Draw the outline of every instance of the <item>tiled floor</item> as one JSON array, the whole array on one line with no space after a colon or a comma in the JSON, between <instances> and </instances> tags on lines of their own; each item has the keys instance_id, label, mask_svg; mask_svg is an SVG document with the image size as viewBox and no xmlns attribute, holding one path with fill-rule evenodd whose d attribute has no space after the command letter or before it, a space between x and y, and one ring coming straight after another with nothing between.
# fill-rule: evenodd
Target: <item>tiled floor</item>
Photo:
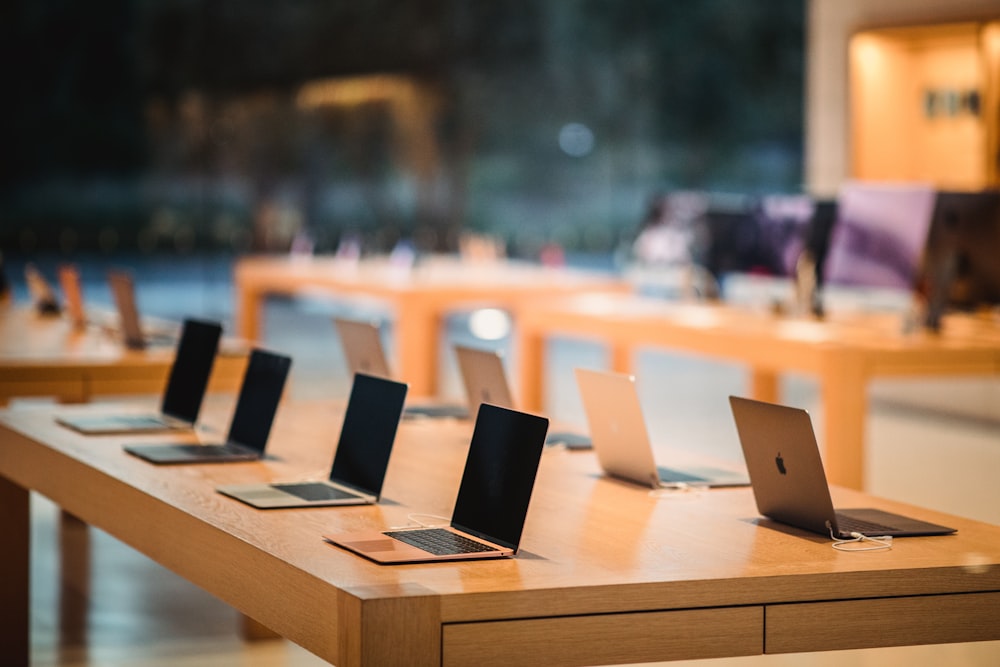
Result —
<instances>
[{"instance_id":1,"label":"tiled floor","mask_svg":"<svg viewBox=\"0 0 1000 667\"><path fill-rule=\"evenodd\" d=\"M57 511L47 500L33 497L32 605L32 664L37 667L172 666L312 667L321 661L284 640L246 644L237 637L237 615L227 606L99 531L92 531L92 589L84 604L84 624L60 617L60 595L70 607L76 599L57 584ZM871 489L874 493L1000 524L1000 421L956 417L923 409L901 408L883 400L875 400L869 428ZM648 350L641 355L638 377L654 440L738 460L740 455L725 396L744 391L744 373L737 367ZM346 396L348 383L329 316L333 312L330 303L276 301L267 306L265 344L293 355L292 396ZM231 293L226 264L146 266L138 273L141 307L154 314L177 317L189 313L231 320ZM886 664L994 666L1000 664L1000 642L843 652L804 656L773 656L697 662L698 666L779 667L790 665L882 665ZM575 365L603 365L605 352L598 346L565 341L553 347L547 371L557 380L548 401L551 416L582 424L582 412L570 372ZM786 401L810 409L822 421L815 385L803 377L786 382ZM925 395L956 390L970 391L966 382L909 383L905 390ZM458 314L448 325L449 340L461 340L469 336L465 318ZM100 271L93 268L87 294L92 301L102 300ZM450 359L443 369L446 393L457 393L457 378ZM893 394L890 384L876 389L876 395Z\"/></svg>"}]
</instances>

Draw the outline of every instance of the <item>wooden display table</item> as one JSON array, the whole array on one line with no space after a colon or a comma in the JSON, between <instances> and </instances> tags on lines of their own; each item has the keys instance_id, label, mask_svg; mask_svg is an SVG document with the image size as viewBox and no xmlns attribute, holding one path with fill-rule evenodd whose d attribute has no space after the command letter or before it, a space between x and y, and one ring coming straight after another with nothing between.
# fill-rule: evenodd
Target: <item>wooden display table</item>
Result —
<instances>
[{"instance_id":1,"label":"wooden display table","mask_svg":"<svg viewBox=\"0 0 1000 667\"><path fill-rule=\"evenodd\" d=\"M116 335L95 325L77 331L67 318L39 315L30 307L0 306L0 406L6 405L12 398L40 396L52 397L63 403L85 402L101 396L162 394L174 356L174 346L153 346L141 351L127 349ZM239 389L247 359L248 347L239 341L223 339L207 390L233 392Z\"/></svg>"},{"instance_id":2,"label":"wooden display table","mask_svg":"<svg viewBox=\"0 0 1000 667\"><path fill-rule=\"evenodd\" d=\"M362 298L376 299L390 306L394 311L393 341L398 377L410 385L410 394L416 396L434 396L438 392L439 340L444 317L449 313L462 308L495 307L512 310L526 297L567 295L596 290L624 292L630 289L626 283L608 274L551 268L515 261L472 262L444 256L437 256L421 260L415 267L399 266L382 257L351 262L328 257L261 257L245 257L237 262L234 275L239 335L250 340L260 339L262 305L268 295L297 295L320 292L335 298L351 299Z\"/></svg>"},{"instance_id":3,"label":"wooden display table","mask_svg":"<svg viewBox=\"0 0 1000 667\"><path fill-rule=\"evenodd\" d=\"M122 452L123 438L85 438L54 424L51 410L25 408L0 411L0 525L6 546L0 553L0 612L3 624L0 647L6 665L28 665L29 491L38 492L338 667L412 665L588 665L1000 639L1000 528L834 488L835 501L842 506L872 505L959 528L954 537L898 539L891 551L849 554L832 549L829 539L773 524L757 516L750 489L715 490L655 498L647 489L600 477L593 453L550 449L543 455L519 555L512 560L380 566L324 542L321 534L404 525L410 512L450 515L472 430L468 424L429 422L402 423L385 484L382 505L261 512L213 491L219 484L296 478L329 465L342 407L326 404L284 404L276 421L271 452L277 458L265 463L156 467ZM229 405L210 413L222 423ZM62 410L92 412L96 406L72 406Z\"/></svg>"},{"instance_id":4,"label":"wooden display table","mask_svg":"<svg viewBox=\"0 0 1000 667\"><path fill-rule=\"evenodd\" d=\"M683 304L638 296L609 298L596 295L562 299L542 299L523 303L516 312L518 372L522 405L529 409L541 409L544 395L544 353L546 340L560 336L589 338L609 345L614 370L634 373L633 358L637 347L657 347L747 365L751 375L748 396L767 401L779 401L779 375L794 372L810 374L819 381L823 412L823 428L819 437L830 482L858 489L865 488L864 455L868 384L876 377L995 375L1000 373L1000 322L996 318L954 315L945 318L942 334L936 335L921 330L903 334L900 316L857 313L826 321L777 317L769 313L719 305Z\"/></svg>"}]
</instances>

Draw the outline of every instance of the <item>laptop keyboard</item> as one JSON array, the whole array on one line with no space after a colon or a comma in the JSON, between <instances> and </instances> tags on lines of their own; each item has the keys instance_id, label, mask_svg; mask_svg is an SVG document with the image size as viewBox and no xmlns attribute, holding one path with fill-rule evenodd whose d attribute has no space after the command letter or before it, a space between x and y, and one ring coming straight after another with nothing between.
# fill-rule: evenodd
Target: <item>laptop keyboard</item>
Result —
<instances>
[{"instance_id":1,"label":"laptop keyboard","mask_svg":"<svg viewBox=\"0 0 1000 667\"><path fill-rule=\"evenodd\" d=\"M306 501L319 501L344 499L361 497L356 494L321 483L298 483L296 484L275 484L271 487L283 492L288 493Z\"/></svg>"},{"instance_id":2,"label":"laptop keyboard","mask_svg":"<svg viewBox=\"0 0 1000 667\"><path fill-rule=\"evenodd\" d=\"M893 527L847 515L837 513L836 516L838 529L843 533L847 533L856 532L869 535L886 534L897 530Z\"/></svg>"},{"instance_id":3,"label":"laptop keyboard","mask_svg":"<svg viewBox=\"0 0 1000 667\"><path fill-rule=\"evenodd\" d=\"M470 539L447 530L430 528L426 529L384 532L388 536L435 555L454 555L496 551L498 550L483 543Z\"/></svg>"}]
</instances>

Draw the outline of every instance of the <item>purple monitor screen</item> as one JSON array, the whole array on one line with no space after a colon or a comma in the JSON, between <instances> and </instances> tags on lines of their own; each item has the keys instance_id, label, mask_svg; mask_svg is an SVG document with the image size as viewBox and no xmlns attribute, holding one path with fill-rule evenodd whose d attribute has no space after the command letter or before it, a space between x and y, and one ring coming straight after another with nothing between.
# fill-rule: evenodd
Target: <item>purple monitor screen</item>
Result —
<instances>
[{"instance_id":1,"label":"purple monitor screen","mask_svg":"<svg viewBox=\"0 0 1000 667\"><path fill-rule=\"evenodd\" d=\"M852 182L844 185L838 194L838 217L833 229L825 265L825 283L835 285L913 290L918 280L935 203L936 192L932 186L917 184L893 184Z\"/></svg>"}]
</instances>

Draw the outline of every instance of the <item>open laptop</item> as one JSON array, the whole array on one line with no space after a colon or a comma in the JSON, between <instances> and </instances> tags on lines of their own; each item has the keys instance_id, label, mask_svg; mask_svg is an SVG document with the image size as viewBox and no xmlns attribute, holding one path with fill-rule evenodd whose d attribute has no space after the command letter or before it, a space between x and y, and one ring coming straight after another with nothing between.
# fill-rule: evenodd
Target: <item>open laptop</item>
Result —
<instances>
[{"instance_id":1,"label":"open laptop","mask_svg":"<svg viewBox=\"0 0 1000 667\"><path fill-rule=\"evenodd\" d=\"M602 469L609 475L657 488L692 486L720 487L725 486L744 486L750 483L744 472L709 466L666 468L657 466L642 409L634 377L624 374L578 368L575 372L581 394L595 452Z\"/></svg>"},{"instance_id":2,"label":"open laptop","mask_svg":"<svg viewBox=\"0 0 1000 667\"><path fill-rule=\"evenodd\" d=\"M78 329L84 329L87 323L84 309L81 282L79 271L76 266L69 264L62 264L58 270L58 279L65 303L66 312L73 326Z\"/></svg>"},{"instance_id":3,"label":"open laptop","mask_svg":"<svg viewBox=\"0 0 1000 667\"><path fill-rule=\"evenodd\" d=\"M254 348L251 352L226 440L219 444L145 444L127 445L123 448L129 453L155 464L209 463L257 460L263 458L269 434L291 364L290 357Z\"/></svg>"},{"instance_id":4,"label":"open laptop","mask_svg":"<svg viewBox=\"0 0 1000 667\"><path fill-rule=\"evenodd\" d=\"M382 564L511 557L517 553L548 426L547 418L483 403L479 408L460 486L449 527L422 528L325 535L327 541Z\"/></svg>"},{"instance_id":5,"label":"open laptop","mask_svg":"<svg viewBox=\"0 0 1000 667\"><path fill-rule=\"evenodd\" d=\"M481 349L456 344L452 346L456 356L467 404L424 404L408 406L404 413L408 417L419 417L467 419L478 410L480 403L488 403L514 409L514 403L505 371L501 354L497 351Z\"/></svg>"},{"instance_id":6,"label":"open laptop","mask_svg":"<svg viewBox=\"0 0 1000 667\"><path fill-rule=\"evenodd\" d=\"M467 405L445 404L418 404L407 406L404 411L404 417L449 417L463 419L468 418L482 401L513 409L513 400L504 369L502 356L498 352L457 345L453 345L467 399ZM378 325L372 322L335 318L334 322L341 342L348 368L352 374L362 373L389 378L393 377L382 344Z\"/></svg>"},{"instance_id":7,"label":"open laptop","mask_svg":"<svg viewBox=\"0 0 1000 667\"><path fill-rule=\"evenodd\" d=\"M332 466L327 480L223 486L216 489L221 493L260 509L320 506L372 504L379 500L408 386L391 380L360 374L355 374Z\"/></svg>"},{"instance_id":8,"label":"open laptop","mask_svg":"<svg viewBox=\"0 0 1000 667\"><path fill-rule=\"evenodd\" d=\"M952 534L954 529L875 509L847 509L835 511L809 414L802 409L731 396L729 400L752 483L755 500L760 513L776 521L837 539L850 539L854 532L867 536L916 536Z\"/></svg>"},{"instance_id":9,"label":"open laptop","mask_svg":"<svg viewBox=\"0 0 1000 667\"><path fill-rule=\"evenodd\" d=\"M217 353L222 332L221 323L187 319L183 324L174 360L172 364L158 414L128 414L57 417L57 423L88 435L105 435L121 433L157 432L193 428L197 420Z\"/></svg>"},{"instance_id":10,"label":"open laptop","mask_svg":"<svg viewBox=\"0 0 1000 667\"><path fill-rule=\"evenodd\" d=\"M150 345L159 345L172 344L177 337L170 331L148 328L144 328L142 324L135 294L134 280L128 272L113 270L108 272L107 279L112 293L119 319L119 324L123 341L126 346L131 349L144 349Z\"/></svg>"},{"instance_id":11,"label":"open laptop","mask_svg":"<svg viewBox=\"0 0 1000 667\"><path fill-rule=\"evenodd\" d=\"M381 342L381 336L378 323L368 321L362 321L336 317L334 323L349 370L352 375L360 373L392 380L393 376Z\"/></svg>"},{"instance_id":12,"label":"open laptop","mask_svg":"<svg viewBox=\"0 0 1000 667\"><path fill-rule=\"evenodd\" d=\"M49 283L41 272L32 264L26 264L25 269L25 278L30 298L37 312L41 315L58 315L61 311L61 307Z\"/></svg>"}]
</instances>

